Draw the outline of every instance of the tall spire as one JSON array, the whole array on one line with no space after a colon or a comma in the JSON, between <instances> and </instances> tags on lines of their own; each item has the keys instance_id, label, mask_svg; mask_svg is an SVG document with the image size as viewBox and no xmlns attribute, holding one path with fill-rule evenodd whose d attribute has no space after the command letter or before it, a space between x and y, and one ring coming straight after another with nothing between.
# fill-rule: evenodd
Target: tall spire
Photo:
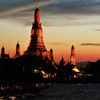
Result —
<instances>
[{"instance_id":1,"label":"tall spire","mask_svg":"<svg viewBox=\"0 0 100 100\"><path fill-rule=\"evenodd\" d=\"M52 60L53 60L53 49L51 47L50 51L50 55Z\"/></svg>"},{"instance_id":2,"label":"tall spire","mask_svg":"<svg viewBox=\"0 0 100 100\"><path fill-rule=\"evenodd\" d=\"M38 3L37 3L34 15L34 23L36 23L39 28L40 20L40 12L38 8Z\"/></svg>"},{"instance_id":3,"label":"tall spire","mask_svg":"<svg viewBox=\"0 0 100 100\"><path fill-rule=\"evenodd\" d=\"M72 44L71 51L71 55L70 60L71 64L76 65L75 54L75 50L73 45Z\"/></svg>"},{"instance_id":4,"label":"tall spire","mask_svg":"<svg viewBox=\"0 0 100 100\"><path fill-rule=\"evenodd\" d=\"M72 70L76 72L80 72L78 68L77 69L76 65L75 52L74 45L72 44L71 50L71 54L70 61L71 65L74 65L74 68Z\"/></svg>"},{"instance_id":5,"label":"tall spire","mask_svg":"<svg viewBox=\"0 0 100 100\"><path fill-rule=\"evenodd\" d=\"M40 51L44 51L42 52L47 51L43 41L43 37L42 28L40 21L40 10L38 8L38 4L37 4L34 14L34 20L31 31L31 39L29 45L29 47L27 49L26 54L31 55L39 55Z\"/></svg>"},{"instance_id":6,"label":"tall spire","mask_svg":"<svg viewBox=\"0 0 100 100\"><path fill-rule=\"evenodd\" d=\"M1 53L1 54L5 54L5 50L4 46L2 46Z\"/></svg>"},{"instance_id":7,"label":"tall spire","mask_svg":"<svg viewBox=\"0 0 100 100\"><path fill-rule=\"evenodd\" d=\"M74 56L75 56L75 54L74 45L72 43L71 51L71 55Z\"/></svg>"},{"instance_id":8,"label":"tall spire","mask_svg":"<svg viewBox=\"0 0 100 100\"><path fill-rule=\"evenodd\" d=\"M19 42L17 42L16 49L16 58L20 56L20 46Z\"/></svg>"},{"instance_id":9,"label":"tall spire","mask_svg":"<svg viewBox=\"0 0 100 100\"><path fill-rule=\"evenodd\" d=\"M61 66L59 67L64 66L66 65L66 61L64 59L62 55L62 58L59 65Z\"/></svg>"},{"instance_id":10,"label":"tall spire","mask_svg":"<svg viewBox=\"0 0 100 100\"><path fill-rule=\"evenodd\" d=\"M27 49L24 53L24 55L28 55L32 56L41 57L43 61L44 60L47 59L50 61L48 63L52 64L57 70L57 66L56 68L55 63L53 57L53 50L52 49L49 51L47 51L43 41L43 35L42 26L40 22L40 11L38 7L38 3L36 6L36 8L34 14L34 21L32 25L30 41L29 45Z\"/></svg>"},{"instance_id":11,"label":"tall spire","mask_svg":"<svg viewBox=\"0 0 100 100\"><path fill-rule=\"evenodd\" d=\"M72 43L72 48L74 48L74 45Z\"/></svg>"}]
</instances>

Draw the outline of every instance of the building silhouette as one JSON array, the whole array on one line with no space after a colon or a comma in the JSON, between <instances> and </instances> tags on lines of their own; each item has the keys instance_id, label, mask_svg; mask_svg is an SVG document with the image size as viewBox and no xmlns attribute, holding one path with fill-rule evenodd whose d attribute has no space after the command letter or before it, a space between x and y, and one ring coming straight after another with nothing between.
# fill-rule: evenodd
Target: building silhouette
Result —
<instances>
[{"instance_id":1,"label":"building silhouette","mask_svg":"<svg viewBox=\"0 0 100 100\"><path fill-rule=\"evenodd\" d=\"M66 62L62 56L61 62L60 60L59 66L62 67L66 65Z\"/></svg>"},{"instance_id":2,"label":"building silhouette","mask_svg":"<svg viewBox=\"0 0 100 100\"><path fill-rule=\"evenodd\" d=\"M76 72L80 72L78 68L76 67L76 63L75 54L75 50L74 45L72 45L71 50L70 63L70 64L75 66L74 67L72 70L74 70Z\"/></svg>"},{"instance_id":3,"label":"building silhouette","mask_svg":"<svg viewBox=\"0 0 100 100\"><path fill-rule=\"evenodd\" d=\"M20 57L20 45L21 44L17 43L16 48L16 53L15 57L18 58L16 57Z\"/></svg>"},{"instance_id":4,"label":"building silhouette","mask_svg":"<svg viewBox=\"0 0 100 100\"><path fill-rule=\"evenodd\" d=\"M73 44L71 48L71 52L70 61L71 65L76 65L75 52L75 50Z\"/></svg>"},{"instance_id":5,"label":"building silhouette","mask_svg":"<svg viewBox=\"0 0 100 100\"><path fill-rule=\"evenodd\" d=\"M16 58L10 60L14 60L14 65L11 65L12 66L19 66L15 68L17 69L17 71L21 73L21 72L24 73L30 73L30 70L34 70L32 69L39 71L39 72L43 72L42 75L44 72L50 76L51 74L51 76L58 72L59 74L60 72L59 76L62 73L64 76L64 78L66 74L68 77L68 73L67 75L66 72L69 73L69 72L72 73L73 71L78 72L79 72L78 68L76 67L75 50L74 46L72 44L71 50L70 63L66 64L66 62L62 56L62 58L58 67L58 64L57 66L54 60L53 53L53 49L50 49L50 51L47 51L47 50L44 43L43 38L43 33L42 26L40 22L40 11L38 7L38 4L37 6L34 13L34 21L32 25L30 40L29 46L27 48L23 55L20 54L20 45L18 42L16 45L16 53L14 57ZM1 54L1 58L9 58L9 55L7 54L5 54L5 49L6 48L2 47ZM8 65L10 66L10 64Z\"/></svg>"},{"instance_id":6,"label":"building silhouette","mask_svg":"<svg viewBox=\"0 0 100 100\"><path fill-rule=\"evenodd\" d=\"M42 57L43 61L45 58L49 58L47 59L53 61L53 50L52 49L49 51L48 52L44 44L43 39L43 35L42 26L40 22L40 11L38 7L38 4L37 6L34 13L34 21L32 25L31 33L31 37L29 45L27 49L24 53L24 55L29 55L33 56Z\"/></svg>"},{"instance_id":7,"label":"building silhouette","mask_svg":"<svg viewBox=\"0 0 100 100\"><path fill-rule=\"evenodd\" d=\"M1 58L9 58L9 54L5 54L5 50L4 45L1 49Z\"/></svg>"}]
</instances>

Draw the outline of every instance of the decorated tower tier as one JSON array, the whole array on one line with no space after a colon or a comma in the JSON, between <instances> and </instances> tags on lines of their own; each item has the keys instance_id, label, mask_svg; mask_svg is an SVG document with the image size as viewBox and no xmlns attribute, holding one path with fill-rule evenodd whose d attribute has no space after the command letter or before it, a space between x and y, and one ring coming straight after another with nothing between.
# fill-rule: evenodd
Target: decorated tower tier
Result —
<instances>
[{"instance_id":1,"label":"decorated tower tier","mask_svg":"<svg viewBox=\"0 0 100 100\"><path fill-rule=\"evenodd\" d=\"M27 49L24 53L25 55L29 55L34 56L32 55L37 56L43 57L41 58L44 59L45 59L47 56L49 60L53 60L53 49L51 53L51 51L47 51L43 41L43 34L42 27L40 21L40 11L38 7L38 4L37 6L34 13L34 21L32 25L31 33L31 37L29 45Z\"/></svg>"}]
</instances>

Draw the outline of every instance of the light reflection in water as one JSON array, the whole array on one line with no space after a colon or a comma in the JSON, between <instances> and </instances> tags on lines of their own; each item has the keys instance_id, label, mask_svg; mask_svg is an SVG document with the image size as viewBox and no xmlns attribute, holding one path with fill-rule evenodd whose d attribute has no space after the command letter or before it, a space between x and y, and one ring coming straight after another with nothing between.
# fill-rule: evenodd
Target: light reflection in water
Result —
<instances>
[{"instance_id":1,"label":"light reflection in water","mask_svg":"<svg viewBox=\"0 0 100 100\"><path fill-rule=\"evenodd\" d=\"M40 83L41 87L42 86L46 85L44 83Z\"/></svg>"},{"instance_id":2,"label":"light reflection in water","mask_svg":"<svg viewBox=\"0 0 100 100\"><path fill-rule=\"evenodd\" d=\"M16 97L14 96L10 96L9 99L14 100L16 100Z\"/></svg>"},{"instance_id":3,"label":"light reflection in water","mask_svg":"<svg viewBox=\"0 0 100 100\"><path fill-rule=\"evenodd\" d=\"M79 86L83 84L82 83L78 83Z\"/></svg>"},{"instance_id":4,"label":"light reflection in water","mask_svg":"<svg viewBox=\"0 0 100 100\"><path fill-rule=\"evenodd\" d=\"M23 98L25 98L24 94L22 97Z\"/></svg>"},{"instance_id":5,"label":"light reflection in water","mask_svg":"<svg viewBox=\"0 0 100 100\"><path fill-rule=\"evenodd\" d=\"M0 100L6 100L2 97L0 97Z\"/></svg>"},{"instance_id":6,"label":"light reflection in water","mask_svg":"<svg viewBox=\"0 0 100 100\"><path fill-rule=\"evenodd\" d=\"M43 89L42 91L37 94L32 93L20 94L19 96L19 94L15 96L5 97L1 97L0 100L100 100L100 84L80 84L82 83L74 84L62 84L58 83L60 84L53 84L47 88ZM43 85L42 83L41 85Z\"/></svg>"}]
</instances>

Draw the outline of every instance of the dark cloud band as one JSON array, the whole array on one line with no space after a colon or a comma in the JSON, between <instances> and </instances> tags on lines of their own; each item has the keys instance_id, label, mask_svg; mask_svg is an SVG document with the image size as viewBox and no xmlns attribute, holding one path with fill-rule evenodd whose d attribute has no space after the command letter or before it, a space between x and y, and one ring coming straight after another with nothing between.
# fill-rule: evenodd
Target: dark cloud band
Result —
<instances>
[{"instance_id":1,"label":"dark cloud band","mask_svg":"<svg viewBox=\"0 0 100 100\"><path fill-rule=\"evenodd\" d=\"M83 43L80 45L85 46L100 46L100 43Z\"/></svg>"},{"instance_id":2,"label":"dark cloud band","mask_svg":"<svg viewBox=\"0 0 100 100\"><path fill-rule=\"evenodd\" d=\"M73 20L73 19L75 20L76 15L79 19L79 15L91 16L92 13L92 15L99 14L100 14L100 0L49 0L51 1L43 0L0 0L0 19L9 19L16 18L17 20L21 18L26 17L27 19L27 22L25 19L24 24L22 19L22 21L20 20L24 25L29 25L27 24L30 22L30 19L28 18L33 17L33 8L36 8L32 5L34 5L38 2L37 1L39 2L42 16L47 16L47 15L51 17L47 20L51 19L55 19L54 21L56 21L57 19L57 23L58 21L58 16L61 16L64 20L65 18L64 23L66 19L66 16L64 15L72 14L72 19L67 19L69 20ZM59 19L60 23L61 22L60 20L62 19ZM50 16L54 16L53 18ZM66 25L66 24L67 23L63 24ZM28 23L28 21L28 19L29 21ZM53 22L52 24L54 24ZM44 6L41 6L42 5Z\"/></svg>"}]
</instances>

